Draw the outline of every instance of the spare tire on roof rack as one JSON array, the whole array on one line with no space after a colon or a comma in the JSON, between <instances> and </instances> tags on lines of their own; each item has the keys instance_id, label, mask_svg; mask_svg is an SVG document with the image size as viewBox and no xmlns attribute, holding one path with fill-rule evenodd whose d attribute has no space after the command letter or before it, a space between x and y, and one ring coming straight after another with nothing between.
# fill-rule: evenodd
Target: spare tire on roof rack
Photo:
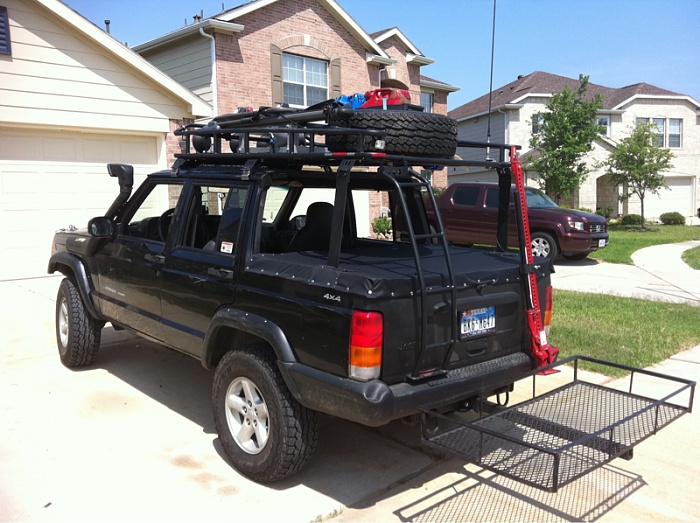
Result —
<instances>
[{"instance_id":1,"label":"spare tire on roof rack","mask_svg":"<svg viewBox=\"0 0 700 523\"><path fill-rule=\"evenodd\" d=\"M359 152L362 139L364 152L383 152L390 154L412 156L447 158L454 156L457 146L457 135L456 122L447 116L408 110L388 110L361 109L353 111L332 110L329 115L328 125L348 128L386 130L384 150L375 146L376 138L354 134L335 134L326 136L326 145L329 150L335 152Z\"/></svg>"}]
</instances>

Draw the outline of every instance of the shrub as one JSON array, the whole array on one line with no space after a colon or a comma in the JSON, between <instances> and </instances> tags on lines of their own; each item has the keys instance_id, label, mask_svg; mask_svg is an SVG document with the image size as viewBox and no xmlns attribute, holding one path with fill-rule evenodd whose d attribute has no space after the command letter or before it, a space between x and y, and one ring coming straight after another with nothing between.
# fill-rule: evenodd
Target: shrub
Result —
<instances>
[{"instance_id":1,"label":"shrub","mask_svg":"<svg viewBox=\"0 0 700 523\"><path fill-rule=\"evenodd\" d=\"M373 220L372 225L373 230L376 234L389 235L392 231L392 221L390 217L384 215Z\"/></svg>"},{"instance_id":2,"label":"shrub","mask_svg":"<svg viewBox=\"0 0 700 523\"><path fill-rule=\"evenodd\" d=\"M641 226L642 222L642 218L641 215L635 214L630 214L623 216L621 222L622 225L628 225Z\"/></svg>"},{"instance_id":3,"label":"shrub","mask_svg":"<svg viewBox=\"0 0 700 523\"><path fill-rule=\"evenodd\" d=\"M433 191L436 198L438 197L446 191L446 188L444 187L433 187Z\"/></svg>"},{"instance_id":4,"label":"shrub","mask_svg":"<svg viewBox=\"0 0 700 523\"><path fill-rule=\"evenodd\" d=\"M668 212L660 215L660 221L665 225L685 225L686 221L685 217L678 212Z\"/></svg>"},{"instance_id":5,"label":"shrub","mask_svg":"<svg viewBox=\"0 0 700 523\"><path fill-rule=\"evenodd\" d=\"M612 207L606 207L604 208L600 208L596 209L595 213L608 219L610 219L613 215L614 211Z\"/></svg>"},{"instance_id":6,"label":"shrub","mask_svg":"<svg viewBox=\"0 0 700 523\"><path fill-rule=\"evenodd\" d=\"M591 213L593 212L592 209L584 207L580 207L579 210L584 212Z\"/></svg>"}]
</instances>

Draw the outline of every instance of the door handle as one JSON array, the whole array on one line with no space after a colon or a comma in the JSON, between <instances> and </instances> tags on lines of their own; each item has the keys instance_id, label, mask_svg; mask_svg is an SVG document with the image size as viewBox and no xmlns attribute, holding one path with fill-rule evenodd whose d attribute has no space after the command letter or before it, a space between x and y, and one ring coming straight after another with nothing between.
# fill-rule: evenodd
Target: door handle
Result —
<instances>
[{"instance_id":1,"label":"door handle","mask_svg":"<svg viewBox=\"0 0 700 523\"><path fill-rule=\"evenodd\" d=\"M158 255L146 254L144 258L147 261L158 264L163 264L165 261L165 256L161 255Z\"/></svg>"},{"instance_id":2,"label":"door handle","mask_svg":"<svg viewBox=\"0 0 700 523\"><path fill-rule=\"evenodd\" d=\"M233 271L231 270L220 268L210 267L207 272L209 275L225 279L233 279Z\"/></svg>"}]
</instances>

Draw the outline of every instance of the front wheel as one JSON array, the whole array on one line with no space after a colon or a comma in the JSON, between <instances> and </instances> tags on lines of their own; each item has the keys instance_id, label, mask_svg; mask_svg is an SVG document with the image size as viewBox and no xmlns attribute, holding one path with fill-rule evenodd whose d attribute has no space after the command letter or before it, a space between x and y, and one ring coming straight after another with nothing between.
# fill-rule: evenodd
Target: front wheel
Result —
<instances>
[{"instance_id":1,"label":"front wheel","mask_svg":"<svg viewBox=\"0 0 700 523\"><path fill-rule=\"evenodd\" d=\"M543 232L536 232L531 234L531 242L533 255L553 259L557 258L558 252L558 247L554 238L550 234Z\"/></svg>"},{"instance_id":2,"label":"front wheel","mask_svg":"<svg viewBox=\"0 0 700 523\"><path fill-rule=\"evenodd\" d=\"M223 449L235 468L250 479L262 483L269 483L283 479L301 470L311 458L316 445L317 437L315 412L305 408L295 400L287 388L277 367L274 357L265 347L248 346L225 354L215 372L212 396L215 424Z\"/></svg>"},{"instance_id":3,"label":"front wheel","mask_svg":"<svg viewBox=\"0 0 700 523\"><path fill-rule=\"evenodd\" d=\"M86 366L94 362L98 354L103 323L93 318L86 310L76 285L72 280L65 278L60 284L57 296L56 307L56 336L60 359L65 366L70 368Z\"/></svg>"}]
</instances>

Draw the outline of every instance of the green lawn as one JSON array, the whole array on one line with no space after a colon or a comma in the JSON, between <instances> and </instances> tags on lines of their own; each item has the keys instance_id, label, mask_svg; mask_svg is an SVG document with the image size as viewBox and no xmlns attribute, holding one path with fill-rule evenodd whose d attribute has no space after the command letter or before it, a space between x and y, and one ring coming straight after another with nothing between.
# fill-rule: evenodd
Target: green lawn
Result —
<instances>
[{"instance_id":1,"label":"green lawn","mask_svg":"<svg viewBox=\"0 0 700 523\"><path fill-rule=\"evenodd\" d=\"M682 255L682 259L692 268L696 270L700 270L700 246L690 249L686 250Z\"/></svg>"},{"instance_id":2,"label":"green lawn","mask_svg":"<svg viewBox=\"0 0 700 523\"><path fill-rule=\"evenodd\" d=\"M700 239L700 226L649 225L647 232L634 227L610 224L609 229L610 242L608 246L592 253L588 257L611 263L632 264L631 255L635 251L649 246Z\"/></svg>"},{"instance_id":3,"label":"green lawn","mask_svg":"<svg viewBox=\"0 0 700 523\"><path fill-rule=\"evenodd\" d=\"M560 349L560 359L578 354L635 367L643 368L659 362L681 351L700 344L700 307L604 295L554 290L554 313L550 342ZM585 364L586 369L617 376L624 375L622 371L609 367L602 368Z\"/></svg>"}]
</instances>

